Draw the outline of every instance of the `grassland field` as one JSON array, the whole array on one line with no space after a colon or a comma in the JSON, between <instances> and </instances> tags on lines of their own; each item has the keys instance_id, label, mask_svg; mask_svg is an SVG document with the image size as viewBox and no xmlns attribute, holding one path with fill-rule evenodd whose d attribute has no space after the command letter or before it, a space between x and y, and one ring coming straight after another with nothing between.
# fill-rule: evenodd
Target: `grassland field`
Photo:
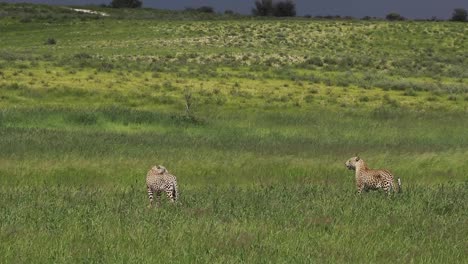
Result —
<instances>
[{"instance_id":1,"label":"grassland field","mask_svg":"<svg viewBox=\"0 0 468 264\"><path fill-rule=\"evenodd\" d=\"M285 19L262 19L233 15L215 15L147 9L125 10L89 7L110 14L109 18L77 13L63 7L0 3L0 263L364 263L468 263L468 39L467 23L440 22ZM346 170L344 162L357 153L374 168L388 168L403 181L403 193L388 197L380 191L356 195L353 172ZM154 164L163 164L179 178L180 203L174 206L164 201L160 208L149 211L144 179L147 171Z\"/></svg>"}]
</instances>

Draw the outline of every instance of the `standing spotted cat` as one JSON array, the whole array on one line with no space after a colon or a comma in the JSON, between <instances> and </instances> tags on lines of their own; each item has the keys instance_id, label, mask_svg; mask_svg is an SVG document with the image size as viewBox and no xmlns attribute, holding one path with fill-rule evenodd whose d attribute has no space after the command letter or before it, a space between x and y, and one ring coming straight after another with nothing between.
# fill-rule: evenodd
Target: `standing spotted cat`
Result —
<instances>
[{"instance_id":1,"label":"standing spotted cat","mask_svg":"<svg viewBox=\"0 0 468 264\"><path fill-rule=\"evenodd\" d=\"M356 185L359 194L363 191L382 189L389 194L394 190L394 177L388 170L382 169L375 170L368 167L364 160L363 160L358 157L351 157L345 164L348 169L355 171ZM402 192L401 186L401 182L398 177L398 192Z\"/></svg>"},{"instance_id":2,"label":"standing spotted cat","mask_svg":"<svg viewBox=\"0 0 468 264\"><path fill-rule=\"evenodd\" d=\"M153 194L155 193L157 198L156 205L158 206L160 202L162 192L166 193L171 202L176 202L178 197L178 191L176 177L168 172L166 168L162 166L158 165L151 168L148 172L146 178L146 182L148 195L150 202L149 208L153 206Z\"/></svg>"}]
</instances>

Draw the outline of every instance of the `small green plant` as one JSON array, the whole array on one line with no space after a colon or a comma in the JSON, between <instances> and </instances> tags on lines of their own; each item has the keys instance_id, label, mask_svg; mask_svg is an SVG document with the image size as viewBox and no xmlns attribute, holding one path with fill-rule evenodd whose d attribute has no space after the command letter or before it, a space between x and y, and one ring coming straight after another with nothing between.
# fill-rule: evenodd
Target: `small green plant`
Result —
<instances>
[{"instance_id":1,"label":"small green plant","mask_svg":"<svg viewBox=\"0 0 468 264\"><path fill-rule=\"evenodd\" d=\"M98 120L98 116L96 114L89 112L72 112L74 113L70 113L67 117L67 120L71 123L80 125L84 125L88 126L97 124Z\"/></svg>"},{"instance_id":2,"label":"small green plant","mask_svg":"<svg viewBox=\"0 0 468 264\"><path fill-rule=\"evenodd\" d=\"M178 88L177 87L173 85L170 81L165 81L162 86L163 87L165 91L174 91Z\"/></svg>"},{"instance_id":3,"label":"small green plant","mask_svg":"<svg viewBox=\"0 0 468 264\"><path fill-rule=\"evenodd\" d=\"M304 98L304 100L306 103L310 103L314 101L314 96L310 94L308 96L307 94Z\"/></svg>"},{"instance_id":4,"label":"small green plant","mask_svg":"<svg viewBox=\"0 0 468 264\"><path fill-rule=\"evenodd\" d=\"M318 94L319 92L320 91L316 88L313 87L311 88L307 91L311 94Z\"/></svg>"},{"instance_id":5,"label":"small green plant","mask_svg":"<svg viewBox=\"0 0 468 264\"><path fill-rule=\"evenodd\" d=\"M408 88L410 89L406 89L403 94L403 95L408 96L415 96L417 95L414 89L412 88Z\"/></svg>"},{"instance_id":6,"label":"small green plant","mask_svg":"<svg viewBox=\"0 0 468 264\"><path fill-rule=\"evenodd\" d=\"M193 109L194 105L193 95L190 88L188 87L187 86L184 90L184 94L183 96L184 100L185 112L185 116L187 119L188 120L196 120Z\"/></svg>"},{"instance_id":7,"label":"small green plant","mask_svg":"<svg viewBox=\"0 0 468 264\"><path fill-rule=\"evenodd\" d=\"M33 22L33 21L31 17L24 17L20 19L20 22L23 23L29 23Z\"/></svg>"},{"instance_id":8,"label":"small green plant","mask_svg":"<svg viewBox=\"0 0 468 264\"><path fill-rule=\"evenodd\" d=\"M324 64L321 58L317 56L315 56L310 58L305 62L308 64L318 66L318 67L322 67Z\"/></svg>"},{"instance_id":9,"label":"small green plant","mask_svg":"<svg viewBox=\"0 0 468 264\"><path fill-rule=\"evenodd\" d=\"M56 45L57 43L57 41L53 38L48 38L45 43L45 44L50 45Z\"/></svg>"},{"instance_id":10,"label":"small green plant","mask_svg":"<svg viewBox=\"0 0 468 264\"><path fill-rule=\"evenodd\" d=\"M99 67L98 70L102 72L111 72L115 67L116 66L112 63L108 62L102 62Z\"/></svg>"},{"instance_id":11,"label":"small green plant","mask_svg":"<svg viewBox=\"0 0 468 264\"><path fill-rule=\"evenodd\" d=\"M399 105L397 100L391 98L390 95L386 94L383 96L383 100L384 104L389 105L393 107L398 107Z\"/></svg>"},{"instance_id":12,"label":"small green plant","mask_svg":"<svg viewBox=\"0 0 468 264\"><path fill-rule=\"evenodd\" d=\"M369 100L370 100L368 96L361 96L359 99L360 102L369 102Z\"/></svg>"},{"instance_id":13,"label":"small green plant","mask_svg":"<svg viewBox=\"0 0 468 264\"><path fill-rule=\"evenodd\" d=\"M456 95L452 94L450 95L449 95L447 99L451 101L457 101L457 97L458 98Z\"/></svg>"}]
</instances>

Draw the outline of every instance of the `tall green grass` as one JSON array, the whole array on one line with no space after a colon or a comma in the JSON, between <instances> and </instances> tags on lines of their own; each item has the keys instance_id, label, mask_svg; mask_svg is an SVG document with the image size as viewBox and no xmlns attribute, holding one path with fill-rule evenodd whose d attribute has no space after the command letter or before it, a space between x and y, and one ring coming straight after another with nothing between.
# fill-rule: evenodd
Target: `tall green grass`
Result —
<instances>
[{"instance_id":1,"label":"tall green grass","mask_svg":"<svg viewBox=\"0 0 468 264\"><path fill-rule=\"evenodd\" d=\"M120 188L67 187L62 185L1 188L0 221L1 225L0 262L68 263L72 262L181 263L207 262L226 263L312 262L331 263L367 262L378 263L410 262L415 263L460 263L466 259L466 227L468 186L464 185L446 185L434 187L407 187L404 194L391 198L382 193L372 193L365 196L357 196L350 188L320 185L287 185L258 186L253 188L223 187L212 185L201 188L183 187L180 205L164 203L161 208L150 210L145 208L146 198L139 185Z\"/></svg>"}]
</instances>

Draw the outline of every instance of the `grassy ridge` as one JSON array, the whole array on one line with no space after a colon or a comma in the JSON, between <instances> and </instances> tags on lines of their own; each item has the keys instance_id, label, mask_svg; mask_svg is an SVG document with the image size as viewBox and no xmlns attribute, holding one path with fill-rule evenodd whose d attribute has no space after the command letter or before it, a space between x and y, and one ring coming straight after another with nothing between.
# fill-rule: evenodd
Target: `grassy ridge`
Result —
<instances>
[{"instance_id":1,"label":"grassy ridge","mask_svg":"<svg viewBox=\"0 0 468 264\"><path fill-rule=\"evenodd\" d=\"M167 13L151 10L108 10L112 16L104 18L73 13L62 7L0 4L0 208L0 262L72 263L77 262L215 262L230 263L249 262L378 262L453 263L468 260L467 243L468 165L467 108L468 104L466 26L460 23L335 21L234 19L224 16L200 17L193 13ZM389 197L379 192L355 195L354 174L345 169L344 162L358 152L373 168L386 167L403 180L404 194ZM148 210L144 182L145 173L153 164L163 164L178 177L182 201L175 208L165 203L161 209ZM184 111L188 96L193 104L189 116Z\"/></svg>"}]
</instances>

